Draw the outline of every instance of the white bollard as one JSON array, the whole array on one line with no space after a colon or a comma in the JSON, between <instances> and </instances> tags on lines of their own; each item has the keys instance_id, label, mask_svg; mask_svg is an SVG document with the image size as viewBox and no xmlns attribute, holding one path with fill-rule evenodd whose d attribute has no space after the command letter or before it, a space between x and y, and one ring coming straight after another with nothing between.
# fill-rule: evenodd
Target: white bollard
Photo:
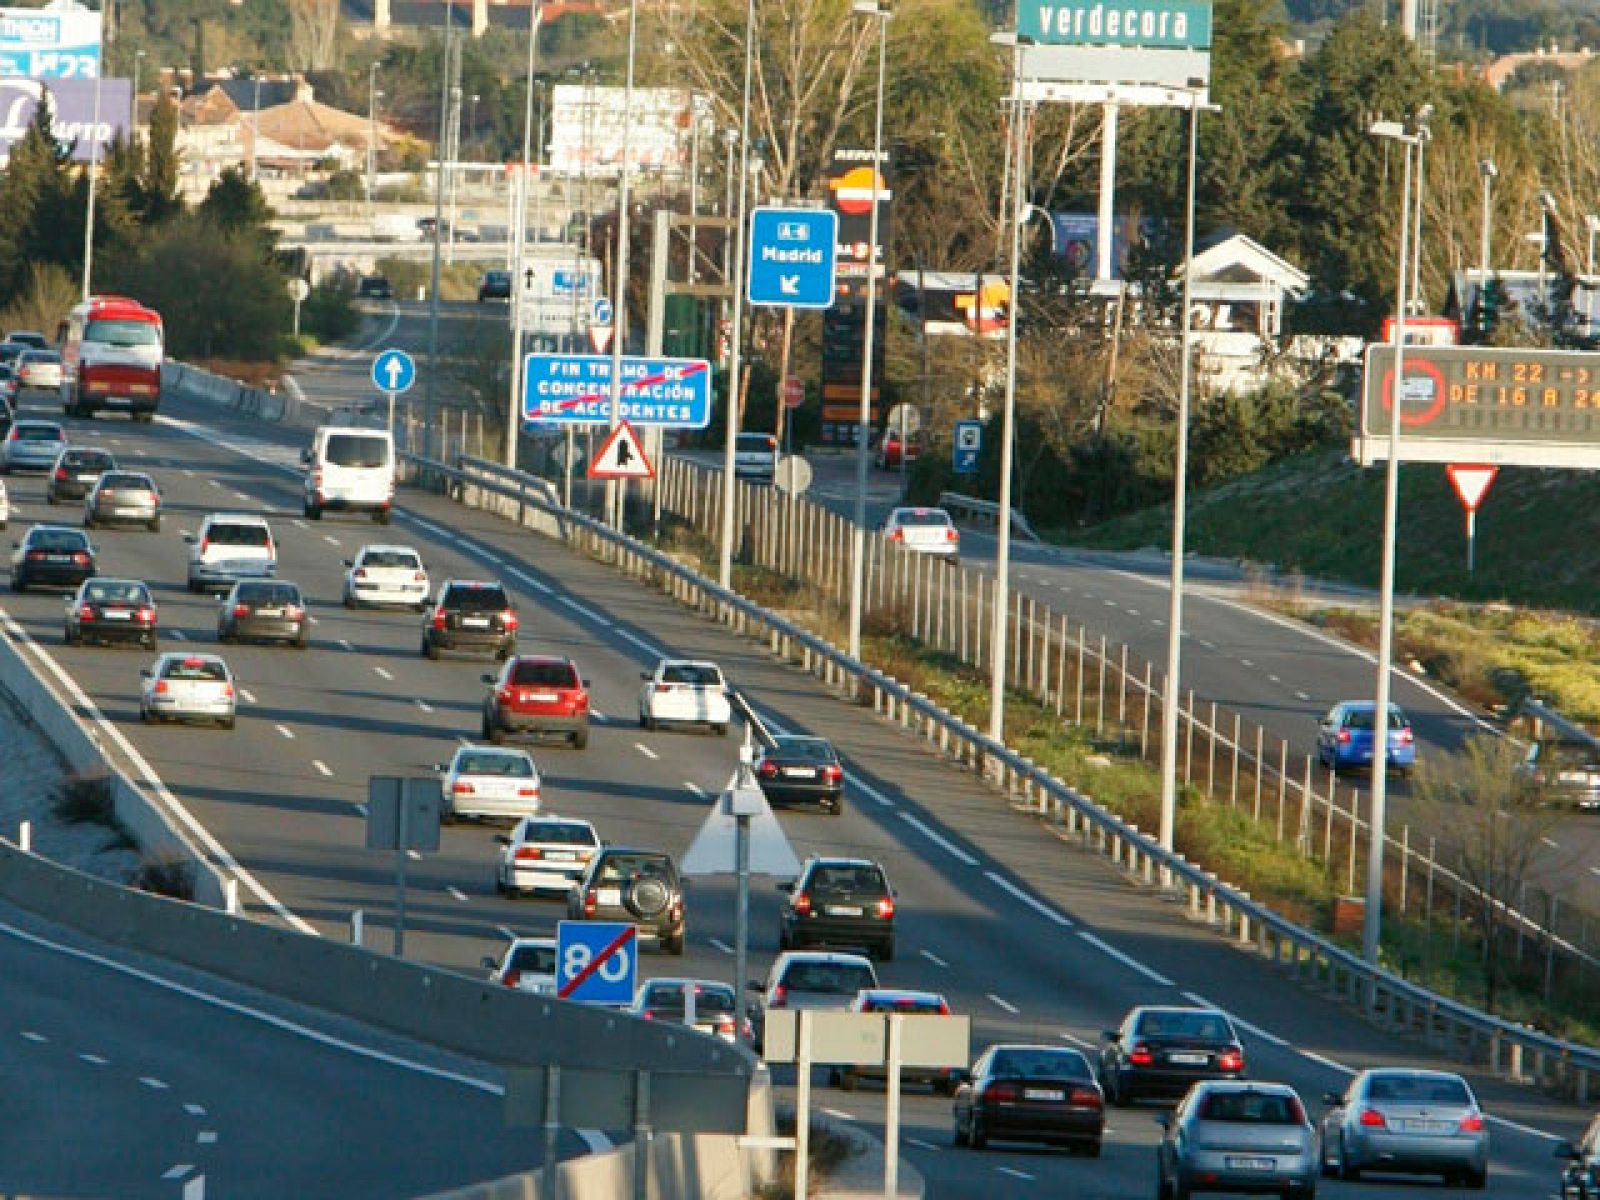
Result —
<instances>
[{"instance_id":1,"label":"white bollard","mask_svg":"<svg viewBox=\"0 0 1600 1200\"><path fill-rule=\"evenodd\" d=\"M238 878L228 878L225 882L225 912L231 915L236 915L240 912L238 900Z\"/></svg>"},{"instance_id":2,"label":"white bollard","mask_svg":"<svg viewBox=\"0 0 1600 1200\"><path fill-rule=\"evenodd\" d=\"M32 853L31 834L31 821L25 820L19 823L18 840L19 849L24 853Z\"/></svg>"},{"instance_id":3,"label":"white bollard","mask_svg":"<svg viewBox=\"0 0 1600 1200\"><path fill-rule=\"evenodd\" d=\"M364 910L354 910L351 915L350 927L351 931L351 945L362 946L364 942Z\"/></svg>"}]
</instances>

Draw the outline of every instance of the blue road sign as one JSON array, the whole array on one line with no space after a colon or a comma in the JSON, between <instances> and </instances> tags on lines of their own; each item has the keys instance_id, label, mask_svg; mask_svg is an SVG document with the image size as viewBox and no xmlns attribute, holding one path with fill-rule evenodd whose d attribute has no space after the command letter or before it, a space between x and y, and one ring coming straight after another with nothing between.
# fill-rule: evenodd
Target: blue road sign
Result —
<instances>
[{"instance_id":1,"label":"blue road sign","mask_svg":"<svg viewBox=\"0 0 1600 1200\"><path fill-rule=\"evenodd\" d=\"M623 357L619 417L631 424L696 429L709 425L711 408L710 363L704 359ZM579 424L609 423L612 356L531 354L525 358L523 410L524 421Z\"/></svg>"},{"instance_id":2,"label":"blue road sign","mask_svg":"<svg viewBox=\"0 0 1600 1200\"><path fill-rule=\"evenodd\" d=\"M823 309L834 303L838 214L830 210L757 207L752 211L747 286L749 304Z\"/></svg>"},{"instance_id":3,"label":"blue road sign","mask_svg":"<svg viewBox=\"0 0 1600 1200\"><path fill-rule=\"evenodd\" d=\"M613 314L613 306L611 301L603 296L593 300L591 314L591 323L600 326L608 326L612 324Z\"/></svg>"},{"instance_id":4,"label":"blue road sign","mask_svg":"<svg viewBox=\"0 0 1600 1200\"><path fill-rule=\"evenodd\" d=\"M975 474L982 441L982 422L974 420L956 421L954 428L953 455L953 469L956 474Z\"/></svg>"},{"instance_id":5,"label":"blue road sign","mask_svg":"<svg viewBox=\"0 0 1600 1200\"><path fill-rule=\"evenodd\" d=\"M556 985L558 997L578 1002L619 1005L631 1004L635 993L638 943L636 926L627 923L605 922L559 921L557 933Z\"/></svg>"},{"instance_id":6,"label":"blue road sign","mask_svg":"<svg viewBox=\"0 0 1600 1200\"><path fill-rule=\"evenodd\" d=\"M402 393L410 389L415 382L416 372L414 360L403 350L391 348L382 351L374 358L371 369L371 377L377 389L390 393Z\"/></svg>"}]
</instances>

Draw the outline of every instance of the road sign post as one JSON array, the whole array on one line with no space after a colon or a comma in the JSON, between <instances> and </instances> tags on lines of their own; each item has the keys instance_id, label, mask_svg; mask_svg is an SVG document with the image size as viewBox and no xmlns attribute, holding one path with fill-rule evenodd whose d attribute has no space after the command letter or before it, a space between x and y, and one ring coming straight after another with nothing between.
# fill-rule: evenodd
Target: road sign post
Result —
<instances>
[{"instance_id":1,"label":"road sign post","mask_svg":"<svg viewBox=\"0 0 1600 1200\"><path fill-rule=\"evenodd\" d=\"M821 309L829 308L834 302L838 227L838 213L824 209L758 207L752 210L746 295L751 305Z\"/></svg>"},{"instance_id":2,"label":"road sign post","mask_svg":"<svg viewBox=\"0 0 1600 1200\"><path fill-rule=\"evenodd\" d=\"M557 961L556 978L558 998L577 1002L614 1005L631 1004L634 995L637 963L637 927L633 924L614 922L559 921L557 933Z\"/></svg>"},{"instance_id":3,"label":"road sign post","mask_svg":"<svg viewBox=\"0 0 1600 1200\"><path fill-rule=\"evenodd\" d=\"M1448 464L1445 470L1466 513L1467 565L1469 576L1474 573L1475 523L1475 514L1497 474L1497 466L1482 464Z\"/></svg>"},{"instance_id":4,"label":"road sign post","mask_svg":"<svg viewBox=\"0 0 1600 1200\"><path fill-rule=\"evenodd\" d=\"M366 845L368 849L392 850L396 857L396 894L393 954L403 958L407 861L410 853L437 852L440 843L441 783L437 777L411 777L369 776Z\"/></svg>"}]
</instances>

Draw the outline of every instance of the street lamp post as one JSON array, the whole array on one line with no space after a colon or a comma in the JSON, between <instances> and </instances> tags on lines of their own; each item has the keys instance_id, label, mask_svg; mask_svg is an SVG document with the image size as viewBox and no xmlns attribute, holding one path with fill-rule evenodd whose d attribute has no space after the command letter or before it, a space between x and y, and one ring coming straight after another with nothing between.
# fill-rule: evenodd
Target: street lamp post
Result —
<instances>
[{"instance_id":1,"label":"street lamp post","mask_svg":"<svg viewBox=\"0 0 1600 1200\"><path fill-rule=\"evenodd\" d=\"M93 247L99 153L99 131L101 115L102 80L97 72L94 91L93 120L90 141L90 154L84 238L84 260L81 297L83 302L88 302L92 291Z\"/></svg>"},{"instance_id":2,"label":"street lamp post","mask_svg":"<svg viewBox=\"0 0 1600 1200\"><path fill-rule=\"evenodd\" d=\"M1487 157L1479 161L1479 171L1482 181L1482 200L1480 254L1480 287L1486 286L1491 264L1492 205L1491 200L1493 182L1498 174L1498 169L1493 159Z\"/></svg>"},{"instance_id":3,"label":"street lamp post","mask_svg":"<svg viewBox=\"0 0 1600 1200\"><path fill-rule=\"evenodd\" d=\"M1412 244L1410 301L1419 315L1426 313L1426 305L1420 283L1420 265L1422 250L1423 197L1425 178L1424 170L1426 138L1416 144L1416 172L1414 188L1414 213L1412 223Z\"/></svg>"},{"instance_id":4,"label":"street lamp post","mask_svg":"<svg viewBox=\"0 0 1600 1200\"><path fill-rule=\"evenodd\" d=\"M442 54L440 122L435 156L434 197L434 231L431 261L428 330L428 367L425 378L424 394L425 422L423 436L424 454L432 454L436 396L435 381L437 377L441 259L440 237L443 222L444 162L448 137L448 131L454 19L454 1L447 2Z\"/></svg>"},{"instance_id":5,"label":"street lamp post","mask_svg":"<svg viewBox=\"0 0 1600 1200\"><path fill-rule=\"evenodd\" d=\"M1590 275L1594 274L1596 234L1600 231L1600 216L1593 214L1587 214L1584 219L1584 223L1587 234L1586 274Z\"/></svg>"},{"instance_id":6,"label":"street lamp post","mask_svg":"<svg viewBox=\"0 0 1600 1200\"><path fill-rule=\"evenodd\" d=\"M1433 107L1427 104L1407 122L1376 121L1368 131L1374 136L1399 141L1404 147L1404 158L1394 335L1394 360L1386 473L1377 676L1373 726L1373 750L1368 857L1363 930L1363 958L1374 966L1380 959L1387 789L1388 719L1392 666L1397 512L1403 402L1407 272L1410 225L1411 151L1429 137L1428 123Z\"/></svg>"},{"instance_id":7,"label":"street lamp post","mask_svg":"<svg viewBox=\"0 0 1600 1200\"><path fill-rule=\"evenodd\" d=\"M612 302L614 331L612 344L609 417L608 424L614 431L620 422L623 350L628 328L627 309L630 239L631 129L635 82L638 0L630 0L624 106L620 146L617 221ZM606 484L606 503L609 524L620 531L625 525L626 482L619 480L608 480Z\"/></svg>"},{"instance_id":8,"label":"street lamp post","mask_svg":"<svg viewBox=\"0 0 1600 1200\"><path fill-rule=\"evenodd\" d=\"M523 293L528 191L533 181L534 96L536 83L537 45L542 22L542 3L536 0L530 6L529 39L521 169L512 189L516 199L516 209L511 225L511 234L515 241L511 271L510 303L512 311L512 341L510 371L510 391L507 408L503 460L508 468L515 469L522 410L524 331Z\"/></svg>"},{"instance_id":9,"label":"street lamp post","mask_svg":"<svg viewBox=\"0 0 1600 1200\"><path fill-rule=\"evenodd\" d=\"M857 431L856 470L848 651L851 658L860 659L864 600L869 449L875 341L882 168L883 114L886 71L886 34L890 11L887 0L854 0L853 12L878 20L878 53L871 191L867 256L868 260L862 378Z\"/></svg>"},{"instance_id":10,"label":"street lamp post","mask_svg":"<svg viewBox=\"0 0 1600 1200\"><path fill-rule=\"evenodd\" d=\"M369 221L372 217L375 198L376 138L375 111L377 98L380 94L375 87L375 78L380 64L375 61L369 65L369 105L366 189Z\"/></svg>"}]
</instances>

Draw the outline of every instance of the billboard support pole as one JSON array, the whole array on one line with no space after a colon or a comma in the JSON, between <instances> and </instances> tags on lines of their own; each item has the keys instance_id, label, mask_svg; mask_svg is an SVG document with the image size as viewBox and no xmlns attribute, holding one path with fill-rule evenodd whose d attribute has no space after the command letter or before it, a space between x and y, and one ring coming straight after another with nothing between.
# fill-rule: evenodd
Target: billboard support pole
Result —
<instances>
[{"instance_id":1,"label":"billboard support pole","mask_svg":"<svg viewBox=\"0 0 1600 1200\"><path fill-rule=\"evenodd\" d=\"M1115 199L1116 176L1115 171L1119 118L1119 107L1115 99L1108 99L1103 105L1102 149L1096 237L1096 280L1108 282L1113 278Z\"/></svg>"},{"instance_id":2,"label":"billboard support pole","mask_svg":"<svg viewBox=\"0 0 1600 1200\"><path fill-rule=\"evenodd\" d=\"M88 171L88 186L84 238L84 261L81 302L87 303L92 293L93 245L100 138L99 133L101 114L102 82L101 73L97 71L95 80L94 111L90 144L90 159Z\"/></svg>"}]
</instances>

